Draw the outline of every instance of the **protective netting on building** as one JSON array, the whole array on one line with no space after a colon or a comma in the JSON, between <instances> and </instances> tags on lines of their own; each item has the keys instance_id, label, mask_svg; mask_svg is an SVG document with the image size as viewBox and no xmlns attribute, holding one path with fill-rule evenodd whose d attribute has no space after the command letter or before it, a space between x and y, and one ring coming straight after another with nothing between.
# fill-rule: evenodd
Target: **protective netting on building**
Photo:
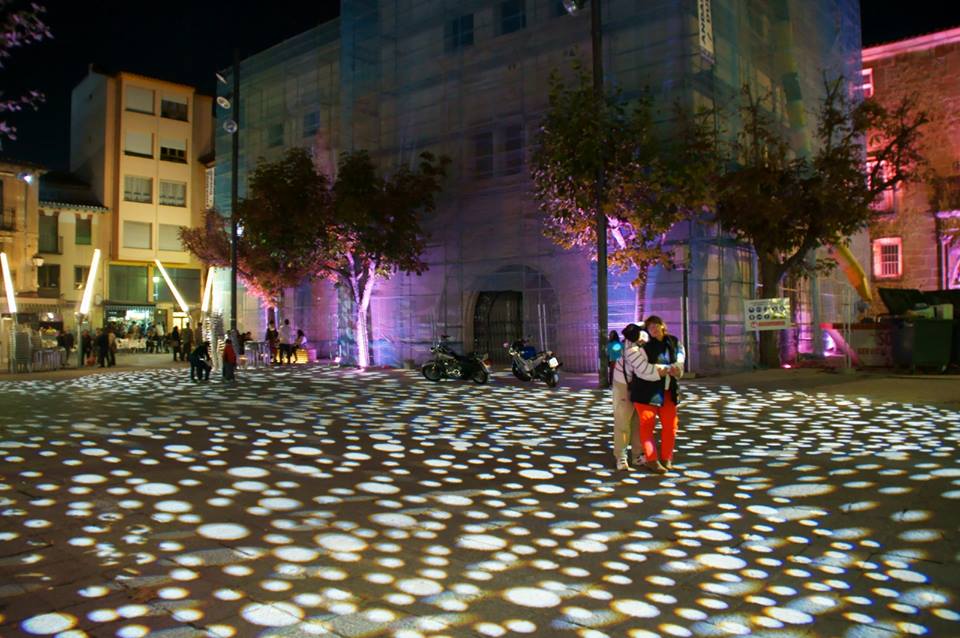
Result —
<instances>
[{"instance_id":1,"label":"protective netting on building","mask_svg":"<svg viewBox=\"0 0 960 638\"><path fill-rule=\"evenodd\" d=\"M396 276L378 285L371 308L375 362L396 365L408 359L422 359L435 336L448 333L467 350L496 348L501 337L524 334L558 351L569 369L596 369L596 265L582 252L561 250L543 237L541 217L531 193L527 157L547 100L550 72L570 73L572 59L590 60L590 11L568 16L559 0L343 0L340 19L309 30L243 62L241 70L241 179L259 157L274 158L287 146L309 146L322 167L332 170L338 151L367 148L387 170L426 150L451 156L454 164L437 212L430 221L429 271L420 277ZM854 0L605 0L603 10L605 82L628 98L649 90L659 105L716 106L725 112L722 130L736 131L736 98L744 83L771 96L771 106L790 125L798 152L808 151L824 74L859 76L859 4ZM744 331L742 300L755 296L755 266L750 251L730 241L714 223L689 223L671 233L671 241L691 245L686 271L652 271L645 299L638 301L630 283L635 273L611 274L609 323L615 329L636 318L638 308L665 316L675 334L682 333L684 276L688 293L687 332L693 364L699 370L745 367L753 362L754 334ZM296 294L295 321L322 342L335 343L336 294L328 284L313 284ZM220 127L217 142L217 203L221 211L229 210L230 138ZM704 27L712 39L712 52L704 48ZM713 26L702 18L709 8Z\"/></svg>"}]
</instances>

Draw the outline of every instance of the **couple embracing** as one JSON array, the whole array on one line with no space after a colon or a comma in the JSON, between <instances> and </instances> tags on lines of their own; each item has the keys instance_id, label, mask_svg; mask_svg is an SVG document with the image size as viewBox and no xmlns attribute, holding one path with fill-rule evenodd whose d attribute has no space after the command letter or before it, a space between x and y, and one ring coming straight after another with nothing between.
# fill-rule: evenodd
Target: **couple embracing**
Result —
<instances>
[{"instance_id":1,"label":"couple embracing","mask_svg":"<svg viewBox=\"0 0 960 638\"><path fill-rule=\"evenodd\" d=\"M654 473L662 474L673 470L673 453L678 426L677 407L679 400L678 380L682 377L685 358L683 346L676 337L668 334L664 320L654 315L646 319L643 328L633 323L627 325L622 332L625 341L623 354L614 368L612 393L614 410L614 452L618 470L630 470L627 448L629 443L633 452L633 464ZM661 444L659 457L654 438L654 427L658 416L661 423Z\"/></svg>"}]
</instances>

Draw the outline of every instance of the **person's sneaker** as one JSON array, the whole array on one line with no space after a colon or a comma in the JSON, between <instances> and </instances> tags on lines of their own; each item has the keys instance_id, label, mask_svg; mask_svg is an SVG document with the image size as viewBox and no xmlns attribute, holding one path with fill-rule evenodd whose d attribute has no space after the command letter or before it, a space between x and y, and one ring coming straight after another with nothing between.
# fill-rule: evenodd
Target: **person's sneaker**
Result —
<instances>
[{"instance_id":1,"label":"person's sneaker","mask_svg":"<svg viewBox=\"0 0 960 638\"><path fill-rule=\"evenodd\" d=\"M662 466L658 460L654 460L643 463L643 467L649 472L659 474L663 474L668 471Z\"/></svg>"},{"instance_id":2,"label":"person's sneaker","mask_svg":"<svg viewBox=\"0 0 960 638\"><path fill-rule=\"evenodd\" d=\"M617 470L622 471L629 470L630 466L626 456L622 456L618 458L616 464Z\"/></svg>"},{"instance_id":3,"label":"person's sneaker","mask_svg":"<svg viewBox=\"0 0 960 638\"><path fill-rule=\"evenodd\" d=\"M669 472L677 470L679 468L675 468L674 463L673 465L672 459L667 459L663 461L662 462L662 466Z\"/></svg>"}]
</instances>

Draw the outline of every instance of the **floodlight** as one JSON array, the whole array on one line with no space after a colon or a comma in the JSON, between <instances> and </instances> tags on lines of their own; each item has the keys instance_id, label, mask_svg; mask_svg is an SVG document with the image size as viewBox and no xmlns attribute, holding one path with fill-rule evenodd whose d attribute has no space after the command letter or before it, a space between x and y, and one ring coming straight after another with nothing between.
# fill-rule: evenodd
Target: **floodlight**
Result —
<instances>
[{"instance_id":1,"label":"floodlight","mask_svg":"<svg viewBox=\"0 0 960 638\"><path fill-rule=\"evenodd\" d=\"M155 263L159 269L162 276L184 314L189 314L189 308L178 290L174 285L167 272L159 260L160 259L155 259Z\"/></svg>"},{"instance_id":2,"label":"floodlight","mask_svg":"<svg viewBox=\"0 0 960 638\"><path fill-rule=\"evenodd\" d=\"M9 312L13 314L17 313L17 307L11 273L6 253L4 252L0 252L0 268L2 268L2 274L6 291Z\"/></svg>"},{"instance_id":3,"label":"floodlight","mask_svg":"<svg viewBox=\"0 0 960 638\"><path fill-rule=\"evenodd\" d=\"M82 298L79 312L83 315L88 315L90 309L99 261L101 256L101 251L99 248L94 250Z\"/></svg>"}]
</instances>

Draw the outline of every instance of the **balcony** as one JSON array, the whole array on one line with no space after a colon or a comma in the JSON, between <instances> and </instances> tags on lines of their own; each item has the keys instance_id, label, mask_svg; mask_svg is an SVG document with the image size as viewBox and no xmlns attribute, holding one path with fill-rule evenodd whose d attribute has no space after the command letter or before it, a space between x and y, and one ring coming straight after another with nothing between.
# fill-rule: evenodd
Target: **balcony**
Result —
<instances>
[{"instance_id":1,"label":"balcony","mask_svg":"<svg viewBox=\"0 0 960 638\"><path fill-rule=\"evenodd\" d=\"M37 296L43 298L60 298L60 288L53 286L39 286L38 289Z\"/></svg>"}]
</instances>

